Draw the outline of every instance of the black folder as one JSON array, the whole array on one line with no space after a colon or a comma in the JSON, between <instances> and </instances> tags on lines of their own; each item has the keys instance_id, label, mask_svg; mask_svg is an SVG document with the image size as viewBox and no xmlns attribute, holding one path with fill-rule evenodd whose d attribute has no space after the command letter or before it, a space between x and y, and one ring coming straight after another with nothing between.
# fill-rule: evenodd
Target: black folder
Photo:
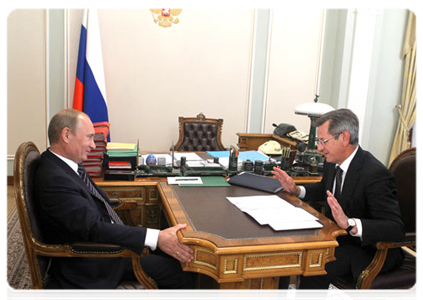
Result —
<instances>
[{"instance_id":1,"label":"black folder","mask_svg":"<svg viewBox=\"0 0 423 300\"><path fill-rule=\"evenodd\" d=\"M272 193L276 193L283 189L280 183L276 178L264 176L253 173L244 172L230 178L228 181L231 184L237 185L260 190Z\"/></svg>"}]
</instances>

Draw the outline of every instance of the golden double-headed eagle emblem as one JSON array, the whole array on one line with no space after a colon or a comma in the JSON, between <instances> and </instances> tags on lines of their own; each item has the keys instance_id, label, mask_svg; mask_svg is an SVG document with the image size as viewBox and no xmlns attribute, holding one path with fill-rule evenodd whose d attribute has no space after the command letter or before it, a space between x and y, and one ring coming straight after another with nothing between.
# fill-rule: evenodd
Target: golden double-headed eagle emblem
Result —
<instances>
[{"instance_id":1,"label":"golden double-headed eagle emblem","mask_svg":"<svg viewBox=\"0 0 423 300\"><path fill-rule=\"evenodd\" d=\"M162 9L149 9L152 13L153 17L155 23L163 27L169 27L173 25L171 24L175 24L179 23L179 19L175 16L177 16L181 13L182 9L176 9L164 8Z\"/></svg>"}]
</instances>

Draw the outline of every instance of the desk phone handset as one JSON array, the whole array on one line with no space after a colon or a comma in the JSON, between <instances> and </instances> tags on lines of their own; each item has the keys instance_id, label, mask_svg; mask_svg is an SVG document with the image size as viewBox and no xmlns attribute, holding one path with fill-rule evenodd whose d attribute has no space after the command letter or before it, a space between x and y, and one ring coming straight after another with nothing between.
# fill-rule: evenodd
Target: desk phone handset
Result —
<instances>
[{"instance_id":1,"label":"desk phone handset","mask_svg":"<svg viewBox=\"0 0 423 300\"><path fill-rule=\"evenodd\" d=\"M296 127L290 124L284 123L280 123L278 126L274 123L272 124L275 128L273 133L280 136L281 137L287 137L299 142L306 142L308 139L308 135L305 133L296 129Z\"/></svg>"}]
</instances>

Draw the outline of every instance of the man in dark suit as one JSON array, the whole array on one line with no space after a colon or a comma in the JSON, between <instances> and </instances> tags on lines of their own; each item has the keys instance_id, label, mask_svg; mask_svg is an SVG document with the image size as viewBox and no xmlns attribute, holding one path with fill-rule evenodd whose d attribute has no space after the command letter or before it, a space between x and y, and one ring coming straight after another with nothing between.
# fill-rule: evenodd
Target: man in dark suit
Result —
<instances>
[{"instance_id":1,"label":"man in dark suit","mask_svg":"<svg viewBox=\"0 0 423 300\"><path fill-rule=\"evenodd\" d=\"M83 169L78 170L90 151L95 148L93 125L87 115L77 110L67 109L55 115L50 122L48 132L50 147L41 155L40 162L35 175L35 194L41 220L42 232L48 243L70 243L78 241L88 241L126 246L139 253L147 245L153 250L157 248L159 255L151 254L141 260L142 267L156 282L159 288L194 288L193 274L182 271L179 261L184 262L193 260L192 250L187 246L179 243L176 232L186 227L184 223L161 231L139 227L124 226L110 207L109 197L88 177L86 183L78 173ZM130 259L124 258L53 258L49 269L55 288L115 288L123 279L135 279ZM90 183L94 190L89 188Z\"/></svg>"},{"instance_id":2,"label":"man in dark suit","mask_svg":"<svg viewBox=\"0 0 423 300\"><path fill-rule=\"evenodd\" d=\"M331 276L337 276L348 277L355 283L361 273L371 261L376 250L374 244L379 241L400 241L404 238L405 232L396 195L397 191L394 177L386 167L371 154L363 149L358 145L359 125L358 119L354 113L347 109L338 109L330 112L320 117L317 121L318 149L325 157L323 176L321 182L305 186L297 186L287 173L279 169L273 170L274 177L280 181L285 190L307 201L326 201L326 215L349 233L348 235L339 237L338 241L340 246L336 248L335 253L336 261L326 264L327 276L301 277L300 288L311 289L328 288ZM396 267L403 259L402 249L390 249L383 270L388 270ZM281 278L281 283L287 281Z\"/></svg>"}]
</instances>

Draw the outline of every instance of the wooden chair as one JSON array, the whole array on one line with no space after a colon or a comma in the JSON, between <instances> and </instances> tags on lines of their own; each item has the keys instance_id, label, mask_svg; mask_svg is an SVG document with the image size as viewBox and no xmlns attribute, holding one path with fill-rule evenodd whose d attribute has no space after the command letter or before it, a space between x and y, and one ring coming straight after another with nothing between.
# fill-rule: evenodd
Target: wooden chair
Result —
<instances>
[{"instance_id":1,"label":"wooden chair","mask_svg":"<svg viewBox=\"0 0 423 300\"><path fill-rule=\"evenodd\" d=\"M391 164L389 168L394 175L397 183L398 191L398 198L400 207L406 230L406 236L403 242L380 242L376 243L377 251L372 261L360 275L355 286L341 278L338 278L332 283L339 288L360 289L405 289L413 287L416 281L416 188L416 148L411 148L404 151L398 155ZM405 258L402 265L393 270L384 272L380 272L384 264L389 249L403 247Z\"/></svg>"},{"instance_id":2,"label":"wooden chair","mask_svg":"<svg viewBox=\"0 0 423 300\"><path fill-rule=\"evenodd\" d=\"M223 119L207 119L204 114L200 113L196 118L188 117L190 118L179 117L179 137L178 141L174 147L175 151L221 151L226 150L221 141Z\"/></svg>"},{"instance_id":3,"label":"wooden chair","mask_svg":"<svg viewBox=\"0 0 423 300\"><path fill-rule=\"evenodd\" d=\"M127 257L132 259L132 266L137 279L144 288L150 289L157 288L155 283L143 270L140 263L140 257L149 254L147 249L140 255L126 248L116 245L101 244L85 242L69 244L57 245L48 244L44 243L43 236L38 223L36 211L33 199L33 184L34 174L38 164L40 156L39 151L33 142L24 142L19 147L15 155L14 172L14 180L16 203L30 272L32 284L34 289L41 289L46 287L47 283L46 271L50 257ZM118 208L125 208L125 204L121 203Z\"/></svg>"}]
</instances>

